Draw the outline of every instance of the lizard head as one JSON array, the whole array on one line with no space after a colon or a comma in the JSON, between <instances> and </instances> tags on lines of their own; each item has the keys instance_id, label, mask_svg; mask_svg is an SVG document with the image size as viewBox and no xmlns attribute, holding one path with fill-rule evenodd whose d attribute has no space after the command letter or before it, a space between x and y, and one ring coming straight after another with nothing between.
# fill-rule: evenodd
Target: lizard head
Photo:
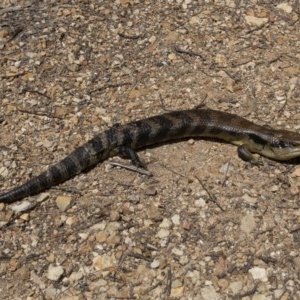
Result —
<instances>
[{"instance_id":1,"label":"lizard head","mask_svg":"<svg viewBox=\"0 0 300 300\"><path fill-rule=\"evenodd\" d=\"M269 151L273 153L273 158L277 160L289 160L295 158L300 157L300 134L298 133L286 130L276 130L276 132L272 134L272 137L267 147Z\"/></svg>"}]
</instances>

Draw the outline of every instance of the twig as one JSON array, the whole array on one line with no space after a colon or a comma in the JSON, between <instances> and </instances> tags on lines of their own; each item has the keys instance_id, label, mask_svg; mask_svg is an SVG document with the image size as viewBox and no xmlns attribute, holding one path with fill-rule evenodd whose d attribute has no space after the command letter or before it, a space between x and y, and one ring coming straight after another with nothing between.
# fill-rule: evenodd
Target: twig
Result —
<instances>
[{"instance_id":1,"label":"twig","mask_svg":"<svg viewBox=\"0 0 300 300\"><path fill-rule=\"evenodd\" d=\"M51 98L45 94L41 92L36 90L25 89L21 92L24 93L28 92L31 93L35 93L44 97L48 99L49 100L51 100Z\"/></svg>"},{"instance_id":2,"label":"twig","mask_svg":"<svg viewBox=\"0 0 300 300\"><path fill-rule=\"evenodd\" d=\"M111 84L107 84L97 88L93 89L88 92L92 93L97 91L101 91L107 88L114 88L128 85L132 85L132 83L130 82L122 82L124 83Z\"/></svg>"},{"instance_id":3,"label":"twig","mask_svg":"<svg viewBox=\"0 0 300 300\"><path fill-rule=\"evenodd\" d=\"M172 273L170 268L169 267L167 274L167 279L165 293L168 296L170 296L171 292L172 282Z\"/></svg>"},{"instance_id":4,"label":"twig","mask_svg":"<svg viewBox=\"0 0 300 300\"><path fill-rule=\"evenodd\" d=\"M267 264L271 263L273 264L277 263L277 259L274 258L270 256L261 255L257 257L263 261L263 262Z\"/></svg>"},{"instance_id":5,"label":"twig","mask_svg":"<svg viewBox=\"0 0 300 300\"><path fill-rule=\"evenodd\" d=\"M300 231L300 227L298 225L297 227L289 231L289 233L296 233L294 232Z\"/></svg>"},{"instance_id":6,"label":"twig","mask_svg":"<svg viewBox=\"0 0 300 300\"><path fill-rule=\"evenodd\" d=\"M161 104L163 110L166 111L173 111L171 109L167 109L164 103L164 101L160 93L159 92L159 97Z\"/></svg>"},{"instance_id":7,"label":"twig","mask_svg":"<svg viewBox=\"0 0 300 300\"><path fill-rule=\"evenodd\" d=\"M225 209L223 209L217 201L214 195L213 196L205 186L202 181L198 178L199 177L195 175L196 178L202 187L206 192L211 200L215 205L221 209L221 211L225 211Z\"/></svg>"},{"instance_id":8,"label":"twig","mask_svg":"<svg viewBox=\"0 0 300 300\"><path fill-rule=\"evenodd\" d=\"M144 294L147 294L159 286L162 285L162 281L157 282L155 285L154 285L146 289L146 293Z\"/></svg>"},{"instance_id":9,"label":"twig","mask_svg":"<svg viewBox=\"0 0 300 300\"><path fill-rule=\"evenodd\" d=\"M185 50L180 48L179 46L175 45L174 48L174 50L178 53L191 55L189 56L197 56L201 58L203 60L205 60L202 54L199 53L194 51Z\"/></svg>"},{"instance_id":10,"label":"twig","mask_svg":"<svg viewBox=\"0 0 300 300\"><path fill-rule=\"evenodd\" d=\"M138 39L143 37L144 35L145 34L132 35L128 35L124 33L120 33L122 32L118 33L119 36L127 39Z\"/></svg>"},{"instance_id":11,"label":"twig","mask_svg":"<svg viewBox=\"0 0 300 300\"><path fill-rule=\"evenodd\" d=\"M6 13L13 12L15 12L19 10L22 10L31 6L30 4L26 6L13 6L5 8L0 10L0 15L2 15Z\"/></svg>"},{"instance_id":12,"label":"twig","mask_svg":"<svg viewBox=\"0 0 300 300\"><path fill-rule=\"evenodd\" d=\"M225 184L229 177L228 172L229 172L230 164L228 161L226 168L224 179L221 185L223 188L225 185Z\"/></svg>"},{"instance_id":13,"label":"twig","mask_svg":"<svg viewBox=\"0 0 300 300\"><path fill-rule=\"evenodd\" d=\"M152 259L152 258L144 256L144 255L137 253L131 252L127 254L127 256L143 260L150 262L154 261Z\"/></svg>"},{"instance_id":14,"label":"twig","mask_svg":"<svg viewBox=\"0 0 300 300\"><path fill-rule=\"evenodd\" d=\"M265 23L252 29L247 31L245 34L250 34L263 28L267 23Z\"/></svg>"},{"instance_id":15,"label":"twig","mask_svg":"<svg viewBox=\"0 0 300 300\"><path fill-rule=\"evenodd\" d=\"M181 54L182 53L177 52L177 55L181 57L183 60L189 64L193 63L190 61Z\"/></svg>"},{"instance_id":16,"label":"twig","mask_svg":"<svg viewBox=\"0 0 300 300\"><path fill-rule=\"evenodd\" d=\"M162 163L159 164L162 166L167 170L173 173L174 174L179 176L183 178L187 178L188 177L184 175L178 172L177 172L170 168L166 165Z\"/></svg>"},{"instance_id":17,"label":"twig","mask_svg":"<svg viewBox=\"0 0 300 300\"><path fill-rule=\"evenodd\" d=\"M112 161L108 163L110 164L110 165L119 167L127 169L131 171L133 171L139 173L143 175L150 176L152 176L152 173L142 168L137 167L133 165L127 165L114 161Z\"/></svg>"},{"instance_id":18,"label":"twig","mask_svg":"<svg viewBox=\"0 0 300 300\"><path fill-rule=\"evenodd\" d=\"M252 59L248 59L250 60L246 60L246 61L234 64L231 65L232 68L235 68L240 66L245 65L252 61Z\"/></svg>"},{"instance_id":19,"label":"twig","mask_svg":"<svg viewBox=\"0 0 300 300\"><path fill-rule=\"evenodd\" d=\"M64 118L53 116L49 116L49 114L36 112L32 112L27 110L17 108L17 112L18 110L19 112L28 114L33 115L46 117L54 119L62 119Z\"/></svg>"},{"instance_id":20,"label":"twig","mask_svg":"<svg viewBox=\"0 0 300 300\"><path fill-rule=\"evenodd\" d=\"M283 56L281 53L280 55L274 58L267 62L267 65L270 66L271 64L276 62L282 58Z\"/></svg>"},{"instance_id":21,"label":"twig","mask_svg":"<svg viewBox=\"0 0 300 300\"><path fill-rule=\"evenodd\" d=\"M16 38L16 36L24 30L23 27L18 27L12 32L11 37L10 39L6 41L6 44L10 42Z\"/></svg>"},{"instance_id":22,"label":"twig","mask_svg":"<svg viewBox=\"0 0 300 300\"><path fill-rule=\"evenodd\" d=\"M19 73L12 74L6 75L0 75L0 78L3 79L17 77L22 76L28 73L26 72L21 72Z\"/></svg>"},{"instance_id":23,"label":"twig","mask_svg":"<svg viewBox=\"0 0 300 300\"><path fill-rule=\"evenodd\" d=\"M257 283L256 283L253 288L249 290L244 292L245 293L240 293L240 294L236 296L238 297L233 299L241 299L245 297L253 295L257 290L259 284Z\"/></svg>"}]
</instances>

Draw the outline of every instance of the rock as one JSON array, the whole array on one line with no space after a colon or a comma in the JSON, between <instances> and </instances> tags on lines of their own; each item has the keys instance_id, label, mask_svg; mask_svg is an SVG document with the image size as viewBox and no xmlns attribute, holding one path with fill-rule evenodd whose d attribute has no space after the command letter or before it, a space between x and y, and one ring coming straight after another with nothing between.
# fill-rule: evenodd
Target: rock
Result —
<instances>
[{"instance_id":1,"label":"rock","mask_svg":"<svg viewBox=\"0 0 300 300\"><path fill-rule=\"evenodd\" d=\"M64 272L64 270L62 266L54 266L51 264L50 264L48 269L47 278L53 281L56 281L60 279L60 278Z\"/></svg>"},{"instance_id":2,"label":"rock","mask_svg":"<svg viewBox=\"0 0 300 300\"><path fill-rule=\"evenodd\" d=\"M232 8L236 8L236 4L234 0L226 0L225 2L228 7Z\"/></svg>"},{"instance_id":3,"label":"rock","mask_svg":"<svg viewBox=\"0 0 300 300\"><path fill-rule=\"evenodd\" d=\"M197 15L192 17L191 17L189 21L190 25L199 24L201 23L201 16Z\"/></svg>"},{"instance_id":4,"label":"rock","mask_svg":"<svg viewBox=\"0 0 300 300\"><path fill-rule=\"evenodd\" d=\"M254 295L252 298L252 300L265 300L268 298L266 296L261 294L256 294L258 295Z\"/></svg>"},{"instance_id":5,"label":"rock","mask_svg":"<svg viewBox=\"0 0 300 300\"><path fill-rule=\"evenodd\" d=\"M211 299L217 300L221 299L220 295L216 292L214 287L211 285L206 287L205 287L201 289L201 295L203 299L204 300L213 300Z\"/></svg>"},{"instance_id":6,"label":"rock","mask_svg":"<svg viewBox=\"0 0 300 300\"><path fill-rule=\"evenodd\" d=\"M182 256L184 252L183 251L182 249L177 248L173 248L171 252L174 254L178 256Z\"/></svg>"},{"instance_id":7,"label":"rock","mask_svg":"<svg viewBox=\"0 0 300 300\"><path fill-rule=\"evenodd\" d=\"M189 261L189 257L187 256L181 256L179 260L179 262L182 266L187 264Z\"/></svg>"},{"instance_id":8,"label":"rock","mask_svg":"<svg viewBox=\"0 0 300 300\"><path fill-rule=\"evenodd\" d=\"M166 229L163 228L159 230L156 235L160 238L164 238L169 236L170 235L170 231Z\"/></svg>"},{"instance_id":9,"label":"rock","mask_svg":"<svg viewBox=\"0 0 300 300\"><path fill-rule=\"evenodd\" d=\"M96 236L96 241L100 243L102 243L106 242L107 239L107 235L105 231L101 231L97 233Z\"/></svg>"},{"instance_id":10,"label":"rock","mask_svg":"<svg viewBox=\"0 0 300 300\"><path fill-rule=\"evenodd\" d=\"M176 60L177 59L177 55L175 53L171 53L168 55L168 59L172 61Z\"/></svg>"},{"instance_id":11,"label":"rock","mask_svg":"<svg viewBox=\"0 0 300 300\"><path fill-rule=\"evenodd\" d=\"M246 233L247 234L251 233L256 227L256 224L255 219L253 215L247 215L242 218L240 227L242 231Z\"/></svg>"},{"instance_id":12,"label":"rock","mask_svg":"<svg viewBox=\"0 0 300 300\"><path fill-rule=\"evenodd\" d=\"M84 275L82 271L78 271L80 272L75 272L71 273L71 276L70 274L69 278L71 282L76 282L80 280Z\"/></svg>"},{"instance_id":13,"label":"rock","mask_svg":"<svg viewBox=\"0 0 300 300\"><path fill-rule=\"evenodd\" d=\"M155 196L157 193L156 187L154 186L150 186L146 189L145 194L148 196Z\"/></svg>"},{"instance_id":14,"label":"rock","mask_svg":"<svg viewBox=\"0 0 300 300\"><path fill-rule=\"evenodd\" d=\"M93 267L97 270L105 270L111 268L115 266L115 263L112 257L108 255L104 254L105 255L100 255L95 257L93 260Z\"/></svg>"},{"instance_id":15,"label":"rock","mask_svg":"<svg viewBox=\"0 0 300 300\"><path fill-rule=\"evenodd\" d=\"M242 197L242 199L246 202L251 205L255 205L257 202L257 198L249 196L248 194L244 194Z\"/></svg>"},{"instance_id":16,"label":"rock","mask_svg":"<svg viewBox=\"0 0 300 300\"><path fill-rule=\"evenodd\" d=\"M255 267L249 270L249 272L253 277L254 281L255 280L257 279L262 281L264 282L268 281L267 273L265 269L263 268L257 267Z\"/></svg>"},{"instance_id":17,"label":"rock","mask_svg":"<svg viewBox=\"0 0 300 300\"><path fill-rule=\"evenodd\" d=\"M198 198L200 199L195 200L194 204L196 207L205 208L203 207L207 206L206 201L202 198Z\"/></svg>"},{"instance_id":18,"label":"rock","mask_svg":"<svg viewBox=\"0 0 300 300\"><path fill-rule=\"evenodd\" d=\"M268 18L259 18L252 16L245 16L246 23L249 25L254 26L261 26L267 23L268 22Z\"/></svg>"},{"instance_id":19,"label":"rock","mask_svg":"<svg viewBox=\"0 0 300 300\"><path fill-rule=\"evenodd\" d=\"M233 295L236 295L240 293L243 287L243 285L242 281L237 281L230 283L229 288L232 291Z\"/></svg>"},{"instance_id":20,"label":"rock","mask_svg":"<svg viewBox=\"0 0 300 300\"><path fill-rule=\"evenodd\" d=\"M152 269L155 269L159 267L160 263L161 262L157 259L153 259L155 260L150 264L152 265L150 265Z\"/></svg>"},{"instance_id":21,"label":"rock","mask_svg":"<svg viewBox=\"0 0 300 300\"><path fill-rule=\"evenodd\" d=\"M44 292L45 294L45 298L48 299L55 299L60 292L58 289L52 288L47 288L47 290L46 288Z\"/></svg>"},{"instance_id":22,"label":"rock","mask_svg":"<svg viewBox=\"0 0 300 300\"><path fill-rule=\"evenodd\" d=\"M27 213L25 213L21 215L20 218L21 219L25 221L28 221L30 217L31 216Z\"/></svg>"},{"instance_id":23,"label":"rock","mask_svg":"<svg viewBox=\"0 0 300 300\"><path fill-rule=\"evenodd\" d=\"M134 89L130 91L129 96L128 94L129 99L133 99L149 94L150 91L149 90L144 88L139 88L141 89Z\"/></svg>"},{"instance_id":24,"label":"rock","mask_svg":"<svg viewBox=\"0 0 300 300\"><path fill-rule=\"evenodd\" d=\"M105 231L109 233L109 235L113 236L114 234L115 236L118 232L118 230L120 227L121 226L119 222L112 222L108 223L105 229Z\"/></svg>"},{"instance_id":25,"label":"rock","mask_svg":"<svg viewBox=\"0 0 300 300\"><path fill-rule=\"evenodd\" d=\"M291 175L293 177L300 177L300 167L299 167L295 168L295 169Z\"/></svg>"},{"instance_id":26,"label":"rock","mask_svg":"<svg viewBox=\"0 0 300 300\"><path fill-rule=\"evenodd\" d=\"M165 217L161 223L160 223L159 227L162 228L170 228L171 224L170 220L166 218Z\"/></svg>"},{"instance_id":27,"label":"rock","mask_svg":"<svg viewBox=\"0 0 300 300\"><path fill-rule=\"evenodd\" d=\"M71 201L72 200L71 197L67 196L58 196L56 199L56 203L57 207L61 210L60 211L64 212L65 211L69 208Z\"/></svg>"},{"instance_id":28,"label":"rock","mask_svg":"<svg viewBox=\"0 0 300 300\"><path fill-rule=\"evenodd\" d=\"M37 198L37 202L42 202L49 198L50 194L48 193L43 193L39 194Z\"/></svg>"},{"instance_id":29,"label":"rock","mask_svg":"<svg viewBox=\"0 0 300 300\"><path fill-rule=\"evenodd\" d=\"M218 281L218 286L223 290L224 290L228 287L229 283L228 280L227 280L223 278L219 280Z\"/></svg>"},{"instance_id":30,"label":"rock","mask_svg":"<svg viewBox=\"0 0 300 300\"><path fill-rule=\"evenodd\" d=\"M30 202L25 200L26 201L23 201L19 204L18 204L11 206L11 209L16 212L22 212L27 210L31 207L31 203Z\"/></svg>"},{"instance_id":31,"label":"rock","mask_svg":"<svg viewBox=\"0 0 300 300\"><path fill-rule=\"evenodd\" d=\"M189 220L184 220L183 225L182 223L182 228L186 230L190 230L191 228L191 224Z\"/></svg>"},{"instance_id":32,"label":"rock","mask_svg":"<svg viewBox=\"0 0 300 300\"><path fill-rule=\"evenodd\" d=\"M174 215L171 219L174 225L179 226L180 224L180 216L176 214L177 215Z\"/></svg>"},{"instance_id":33,"label":"rock","mask_svg":"<svg viewBox=\"0 0 300 300\"><path fill-rule=\"evenodd\" d=\"M277 8L285 12L286 13L291 13L293 10L292 6L291 6L287 3L281 3L277 5Z\"/></svg>"},{"instance_id":34,"label":"rock","mask_svg":"<svg viewBox=\"0 0 300 300\"><path fill-rule=\"evenodd\" d=\"M83 299L79 296L63 296L58 299L62 300L78 300Z\"/></svg>"},{"instance_id":35,"label":"rock","mask_svg":"<svg viewBox=\"0 0 300 300\"><path fill-rule=\"evenodd\" d=\"M272 187L271 185L270 191L273 192L277 192L279 190L279 186L277 185L273 185Z\"/></svg>"}]
</instances>

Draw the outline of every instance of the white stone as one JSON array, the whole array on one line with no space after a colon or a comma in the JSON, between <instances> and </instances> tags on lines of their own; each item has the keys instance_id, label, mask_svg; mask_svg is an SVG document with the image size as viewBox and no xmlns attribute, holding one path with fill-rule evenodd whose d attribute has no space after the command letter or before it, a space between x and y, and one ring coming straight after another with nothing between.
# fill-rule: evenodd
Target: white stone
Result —
<instances>
[{"instance_id":1,"label":"white stone","mask_svg":"<svg viewBox=\"0 0 300 300\"><path fill-rule=\"evenodd\" d=\"M240 226L241 230L247 234L248 234L253 231L256 227L256 224L255 219L253 215L245 215L241 220L241 224Z\"/></svg>"},{"instance_id":2,"label":"white stone","mask_svg":"<svg viewBox=\"0 0 300 300\"><path fill-rule=\"evenodd\" d=\"M83 276L84 275L82 271L78 271L80 272L75 272L71 273L70 277L69 278L71 282L76 282L80 280Z\"/></svg>"},{"instance_id":3,"label":"white stone","mask_svg":"<svg viewBox=\"0 0 300 300\"><path fill-rule=\"evenodd\" d=\"M198 198L200 199L195 200L195 202L194 202L196 207L200 207L203 208L207 206L205 205L207 205L205 200L202 198Z\"/></svg>"},{"instance_id":4,"label":"white stone","mask_svg":"<svg viewBox=\"0 0 300 300\"><path fill-rule=\"evenodd\" d=\"M165 217L161 223L160 223L159 227L162 228L170 228L171 224L170 220L166 218Z\"/></svg>"},{"instance_id":5,"label":"white stone","mask_svg":"<svg viewBox=\"0 0 300 300\"><path fill-rule=\"evenodd\" d=\"M166 229L162 228L164 229L160 229L157 233L157 236L160 238L164 238L169 236L170 235L170 231Z\"/></svg>"},{"instance_id":6,"label":"white stone","mask_svg":"<svg viewBox=\"0 0 300 300\"><path fill-rule=\"evenodd\" d=\"M55 281L59 280L62 275L64 272L64 270L62 266L55 266L51 264L50 264L48 269L47 278L53 281Z\"/></svg>"},{"instance_id":7,"label":"white stone","mask_svg":"<svg viewBox=\"0 0 300 300\"><path fill-rule=\"evenodd\" d=\"M156 41L156 37L155 36L151 36L149 39L150 44L151 43L154 43Z\"/></svg>"},{"instance_id":8,"label":"white stone","mask_svg":"<svg viewBox=\"0 0 300 300\"><path fill-rule=\"evenodd\" d=\"M180 224L180 216L177 214L175 215L171 218L174 225L179 226Z\"/></svg>"},{"instance_id":9,"label":"white stone","mask_svg":"<svg viewBox=\"0 0 300 300\"><path fill-rule=\"evenodd\" d=\"M22 212L27 210L31 207L31 203L30 202L25 200L26 201L23 201L19 204L14 205L10 208L14 211L17 212Z\"/></svg>"},{"instance_id":10,"label":"white stone","mask_svg":"<svg viewBox=\"0 0 300 300\"><path fill-rule=\"evenodd\" d=\"M232 292L235 295L239 293L240 293L241 289L242 291L243 285L242 281L235 281L231 283L230 282L229 288Z\"/></svg>"},{"instance_id":11,"label":"white stone","mask_svg":"<svg viewBox=\"0 0 300 300\"><path fill-rule=\"evenodd\" d=\"M226 0L225 2L227 6L231 8L235 8L236 6L235 1L233 0Z\"/></svg>"},{"instance_id":12,"label":"white stone","mask_svg":"<svg viewBox=\"0 0 300 300\"><path fill-rule=\"evenodd\" d=\"M182 250L178 248L173 248L172 251L172 253L178 256L182 256L183 254L183 250Z\"/></svg>"},{"instance_id":13,"label":"white stone","mask_svg":"<svg viewBox=\"0 0 300 300\"><path fill-rule=\"evenodd\" d=\"M159 267L160 263L158 259L154 259L154 261L150 264L152 265L150 265L152 269L155 269Z\"/></svg>"},{"instance_id":14,"label":"white stone","mask_svg":"<svg viewBox=\"0 0 300 300\"><path fill-rule=\"evenodd\" d=\"M53 299L57 298L60 293L61 292L57 289L53 288L47 288L47 290L46 288L44 292L45 294L45 298L48 299Z\"/></svg>"},{"instance_id":15,"label":"white stone","mask_svg":"<svg viewBox=\"0 0 300 300\"><path fill-rule=\"evenodd\" d=\"M255 267L251 269L248 271L250 272L254 280L258 279L259 280L264 281L262 282L267 282L268 279L266 270L263 268L257 267Z\"/></svg>"},{"instance_id":16,"label":"white stone","mask_svg":"<svg viewBox=\"0 0 300 300\"><path fill-rule=\"evenodd\" d=\"M46 192L44 193L39 194L36 200L38 202L42 202L49 198L50 194Z\"/></svg>"},{"instance_id":17,"label":"white stone","mask_svg":"<svg viewBox=\"0 0 300 300\"><path fill-rule=\"evenodd\" d=\"M281 3L277 5L277 8L281 10L282 10L287 13L291 13L293 10L292 6L291 6L287 3Z\"/></svg>"},{"instance_id":18,"label":"white stone","mask_svg":"<svg viewBox=\"0 0 300 300\"><path fill-rule=\"evenodd\" d=\"M257 202L257 198L249 196L248 194L244 194L242 197L243 200L248 203L252 205L255 205Z\"/></svg>"},{"instance_id":19,"label":"white stone","mask_svg":"<svg viewBox=\"0 0 300 300\"><path fill-rule=\"evenodd\" d=\"M211 299L217 300L221 299L220 295L216 292L214 287L211 285L209 286L207 286L201 289L201 295L203 299L204 300L213 300Z\"/></svg>"}]
</instances>

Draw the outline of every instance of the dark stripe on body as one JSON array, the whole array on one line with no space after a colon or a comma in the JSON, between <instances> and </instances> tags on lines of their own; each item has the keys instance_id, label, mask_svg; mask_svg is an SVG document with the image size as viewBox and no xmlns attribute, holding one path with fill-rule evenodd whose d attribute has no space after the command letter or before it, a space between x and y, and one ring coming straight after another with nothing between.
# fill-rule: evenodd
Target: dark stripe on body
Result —
<instances>
[{"instance_id":1,"label":"dark stripe on body","mask_svg":"<svg viewBox=\"0 0 300 300\"><path fill-rule=\"evenodd\" d=\"M95 137L88 142L88 144L90 144L97 154L98 153L102 153L104 150L103 143L100 135L99 135Z\"/></svg>"},{"instance_id":2,"label":"dark stripe on body","mask_svg":"<svg viewBox=\"0 0 300 300\"><path fill-rule=\"evenodd\" d=\"M193 130L192 123L193 125L193 118L186 113L184 112L174 112L174 116L178 119L178 123L175 127L174 133L171 135L174 135L173 139L174 138L176 138L176 136L181 137L181 136L185 136L191 133Z\"/></svg>"},{"instance_id":3,"label":"dark stripe on body","mask_svg":"<svg viewBox=\"0 0 300 300\"><path fill-rule=\"evenodd\" d=\"M265 146L270 143L265 139L264 139L258 135L254 133L248 133L247 136L248 134L249 138L253 140L256 144L261 144L259 145Z\"/></svg>"},{"instance_id":4,"label":"dark stripe on body","mask_svg":"<svg viewBox=\"0 0 300 300\"><path fill-rule=\"evenodd\" d=\"M173 126L173 121L168 118L168 116L156 116L158 117L154 117L151 121L152 121L158 124L159 125L152 130L150 135L149 138L152 141L148 141L152 143L154 139L157 139L159 141L163 141L167 138L169 133L170 133L170 128L174 127Z\"/></svg>"},{"instance_id":5,"label":"dark stripe on body","mask_svg":"<svg viewBox=\"0 0 300 300\"><path fill-rule=\"evenodd\" d=\"M138 133L136 137L135 146L136 147L138 148L141 147L146 144L152 131L152 128L149 122L141 121L137 121L135 124L136 128L137 126L137 131Z\"/></svg>"}]
</instances>

